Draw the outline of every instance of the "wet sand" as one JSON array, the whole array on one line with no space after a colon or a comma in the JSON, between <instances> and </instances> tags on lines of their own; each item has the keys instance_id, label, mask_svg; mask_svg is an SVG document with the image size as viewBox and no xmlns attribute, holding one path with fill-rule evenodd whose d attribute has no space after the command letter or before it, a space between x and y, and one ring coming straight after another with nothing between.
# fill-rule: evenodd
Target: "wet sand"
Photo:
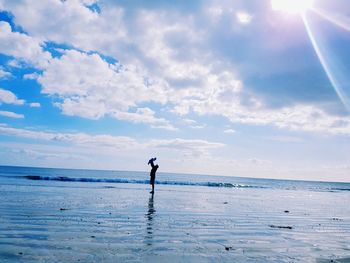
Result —
<instances>
[{"instance_id":1,"label":"wet sand","mask_svg":"<svg viewBox=\"0 0 350 263\"><path fill-rule=\"evenodd\" d=\"M38 182L33 181L28 185L5 184L0 186L0 262L243 262L350 262L350 219L349 192L336 193L269 189L229 189L204 187L156 185L156 192L153 197L149 192L149 185L144 185L92 183Z\"/></svg>"}]
</instances>

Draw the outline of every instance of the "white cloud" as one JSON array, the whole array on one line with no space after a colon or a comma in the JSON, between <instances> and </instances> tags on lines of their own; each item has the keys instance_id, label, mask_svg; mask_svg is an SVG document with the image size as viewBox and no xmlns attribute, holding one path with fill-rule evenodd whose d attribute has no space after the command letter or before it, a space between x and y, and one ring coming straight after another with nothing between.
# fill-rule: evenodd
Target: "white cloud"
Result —
<instances>
[{"instance_id":1,"label":"white cloud","mask_svg":"<svg viewBox=\"0 0 350 263\"><path fill-rule=\"evenodd\" d=\"M37 102L33 102L29 104L30 107L39 108L41 107L41 104Z\"/></svg>"},{"instance_id":2,"label":"white cloud","mask_svg":"<svg viewBox=\"0 0 350 263\"><path fill-rule=\"evenodd\" d=\"M112 116L113 116L120 120L125 120L130 121L136 123L146 123L151 125L152 127L157 128L161 128L169 130L177 130L166 120L161 118L157 118L153 115L156 113L152 110L148 108L139 108L134 112L125 112L117 111L112 114Z\"/></svg>"},{"instance_id":3,"label":"white cloud","mask_svg":"<svg viewBox=\"0 0 350 263\"><path fill-rule=\"evenodd\" d=\"M192 119L183 119L183 121L187 124L193 125L197 124L197 121L196 121Z\"/></svg>"},{"instance_id":4,"label":"white cloud","mask_svg":"<svg viewBox=\"0 0 350 263\"><path fill-rule=\"evenodd\" d=\"M151 140L149 144L150 145L154 147L182 149L188 149L197 148L195 147L210 149L219 148L224 146L224 144L220 143L214 143L203 140L188 140L177 138L176 139L166 140Z\"/></svg>"},{"instance_id":5,"label":"white cloud","mask_svg":"<svg viewBox=\"0 0 350 263\"><path fill-rule=\"evenodd\" d=\"M6 79L11 77L13 75L9 72L5 71L4 70L0 68L0 79Z\"/></svg>"},{"instance_id":6,"label":"white cloud","mask_svg":"<svg viewBox=\"0 0 350 263\"><path fill-rule=\"evenodd\" d=\"M189 140L177 138L173 139L165 140L151 140L148 144L147 142L148 147L153 148L165 148L171 150L175 150L180 152L185 155L194 156L199 156L206 155L212 150L213 150L224 147L226 145L225 144L213 142L209 142L205 140Z\"/></svg>"},{"instance_id":7,"label":"white cloud","mask_svg":"<svg viewBox=\"0 0 350 263\"><path fill-rule=\"evenodd\" d=\"M91 135L84 133L65 133L47 132L24 129L12 128L13 127L0 126L0 134L38 140L67 143L81 147L92 148L108 148L117 150L124 149L132 149L136 151L150 149L167 149L168 153L174 151L184 153L193 156L208 155L213 150L224 147L225 145L221 143L211 142L204 140L200 140L182 139L178 138L174 139L153 139L146 142L142 141L138 141L130 137L123 136L101 135Z\"/></svg>"},{"instance_id":8,"label":"white cloud","mask_svg":"<svg viewBox=\"0 0 350 263\"><path fill-rule=\"evenodd\" d=\"M179 13L159 12L142 10L138 12L138 16L135 22L138 28L142 29L137 32L137 34L130 36L131 40L138 48L142 52L143 56L141 57L136 54L132 62L144 68L148 68L150 76L158 76L174 89L174 93L169 96L176 100L183 93L193 92L200 93L202 84L212 75L211 68L212 62L210 52L202 53L199 47L204 40L205 32L200 29L195 27L193 19L189 16L183 16Z\"/></svg>"},{"instance_id":9,"label":"white cloud","mask_svg":"<svg viewBox=\"0 0 350 263\"><path fill-rule=\"evenodd\" d=\"M241 95L239 91L235 92L229 91L229 93L224 89L218 91L212 93L211 96L206 96L202 98L184 98L174 107L174 112L182 116L184 116L191 112L194 112L200 115L216 115L225 117L233 123L240 123L252 125L272 125L279 128L295 131L317 132L326 134L341 135L350 135L350 116L341 116L331 115L320 108L315 106L309 105L298 104L294 106L275 109L270 109L264 108L262 103L258 99L251 96L252 105L245 105L240 102Z\"/></svg>"},{"instance_id":10,"label":"white cloud","mask_svg":"<svg viewBox=\"0 0 350 263\"><path fill-rule=\"evenodd\" d=\"M98 119L108 115L134 122L145 122L154 127L174 129L167 121L161 118L156 118L154 112L137 112L140 104L146 102L155 102L163 105L170 102L175 106L173 112L186 112L184 104L180 102L184 99L203 99L207 97L217 96L225 100L233 99L241 88L241 83L234 75L232 69L228 70L221 62L215 64L211 55L203 55L198 48L206 32L197 29L191 16L180 18L181 13L175 13L171 15L167 12L139 11L134 24L143 29L131 34L114 34L114 42L133 43L142 54L129 52L124 56L124 49L110 51L108 39L99 36L99 40L103 40L103 44L91 40L92 35L98 35L97 31L106 32L106 28L89 27L95 34L83 34L81 28L87 26L86 21L98 22L99 26L107 24L113 26L104 14L105 9L100 15L91 11L78 2L72 3L64 2L54 2L50 5L31 3L30 9L37 20L28 19L27 12L23 11L28 2L19 5L15 3L7 3L10 10L14 13L17 22L21 24L27 31L39 39L54 41L67 42L76 46L105 52L109 51L127 61L134 63L137 67L129 65L123 67L118 64L109 64L98 55L75 51L65 51L61 57L52 59L40 77L29 75L24 78L37 78L38 82L43 86L42 92L60 98L55 104L62 109L64 114L93 119ZM76 36L82 33L86 41L77 41L62 24L68 23L67 17L75 17L74 27ZM52 30L52 25L38 21L45 20L47 13L58 17L49 21L62 21L60 27L66 31L59 34L57 30ZM123 13L119 7L118 19L123 17ZM66 12L53 11L53 6ZM181 40L182 45L173 45ZM204 128L202 124L193 128ZM73 16L66 16L67 12Z\"/></svg>"},{"instance_id":11,"label":"white cloud","mask_svg":"<svg viewBox=\"0 0 350 263\"><path fill-rule=\"evenodd\" d=\"M131 112L132 108L137 108L138 104L146 102L155 102L163 105L167 101L166 87L162 86L158 82L148 78L138 69L134 67L128 67L117 64L109 64L97 54L88 54L72 50L67 51L59 58L52 59L49 65L42 75L38 77L38 81L42 86L43 93L59 97L61 101L56 102L56 106L60 107L65 115L78 116L91 119L98 119L108 115L123 120L138 122L148 123L155 127L171 129L171 125L165 120L160 118L156 118L154 113L151 109L143 108L136 109L136 112Z\"/></svg>"},{"instance_id":12,"label":"white cloud","mask_svg":"<svg viewBox=\"0 0 350 263\"><path fill-rule=\"evenodd\" d=\"M64 160L76 160L85 159L80 155L65 153L57 153L38 151L29 149L21 148L19 149L11 149L11 152L17 155L25 155L32 158L37 159L41 159L46 160L51 159L55 160L59 159Z\"/></svg>"},{"instance_id":13,"label":"white cloud","mask_svg":"<svg viewBox=\"0 0 350 263\"><path fill-rule=\"evenodd\" d=\"M0 133L13 136L32 139L39 140L51 141L60 142L66 142L82 146L89 147L112 147L117 149L134 147L137 144L135 140L131 138L123 136L99 135L90 135L83 133L59 133L36 131L34 130L20 129L8 127L0 127Z\"/></svg>"},{"instance_id":14,"label":"white cloud","mask_svg":"<svg viewBox=\"0 0 350 263\"><path fill-rule=\"evenodd\" d=\"M41 68L47 65L48 61L51 57L50 53L44 52L42 47L40 41L34 38L19 32L12 32L11 27L7 22L0 21L0 53L7 55L12 56L31 65Z\"/></svg>"},{"instance_id":15,"label":"white cloud","mask_svg":"<svg viewBox=\"0 0 350 263\"><path fill-rule=\"evenodd\" d=\"M190 119L183 119L183 122L188 125L188 127L195 129L202 129L206 127L206 125L204 124L198 124L198 122L194 120Z\"/></svg>"},{"instance_id":16,"label":"white cloud","mask_svg":"<svg viewBox=\"0 0 350 263\"><path fill-rule=\"evenodd\" d=\"M244 85L234 66L212 52L209 46L205 44L212 34L209 23L206 27L198 27L197 18L204 14L210 14L217 19L224 15L229 15L240 23L251 23L252 15L233 7L227 9L224 4L214 3L197 17L179 12L162 10L153 11L148 9L136 10L134 16L126 17L124 8L109 5L103 6L101 13L93 12L85 6L82 1L58 1L50 0L43 3L36 1L7 1L3 6L14 14L15 22L22 26L29 35L11 31L10 27L6 22L1 23L4 43L0 43L0 48L9 54L38 64L37 58L49 60L40 76L29 75L24 78L36 78L43 88L42 92L58 99L55 103L67 115L96 119L108 116L137 123L142 122L159 128L174 129L165 118L157 117L157 113L144 103L155 103L174 113L184 116L191 112L201 115L216 115L225 117L233 123L242 123L252 125L272 125L284 129L335 134L350 134L350 121L348 117L332 116L316 106L299 104L279 109L267 109L259 98L245 92ZM116 58L124 63L119 64L107 63L100 55L71 50L64 51L61 57L51 59L42 49L40 45L43 41L51 41L67 44L83 50L94 50ZM30 49L21 48L24 42ZM18 43L11 48L9 43Z\"/></svg>"},{"instance_id":17,"label":"white cloud","mask_svg":"<svg viewBox=\"0 0 350 263\"><path fill-rule=\"evenodd\" d=\"M22 61L20 61L16 59L12 59L8 61L7 65L14 68L21 68L26 66L26 64Z\"/></svg>"},{"instance_id":18,"label":"white cloud","mask_svg":"<svg viewBox=\"0 0 350 263\"><path fill-rule=\"evenodd\" d=\"M294 142L292 143L304 142L304 140L302 138L293 136L281 136L275 135L277 136L265 137L265 139L273 141L286 142Z\"/></svg>"},{"instance_id":19,"label":"white cloud","mask_svg":"<svg viewBox=\"0 0 350 263\"><path fill-rule=\"evenodd\" d=\"M249 24L251 21L253 17L249 14L245 12L241 11L236 13L236 18L239 23L244 24Z\"/></svg>"},{"instance_id":20,"label":"white cloud","mask_svg":"<svg viewBox=\"0 0 350 263\"><path fill-rule=\"evenodd\" d=\"M28 74L24 74L23 76L23 79L30 80L37 80L40 75L37 73L32 73Z\"/></svg>"},{"instance_id":21,"label":"white cloud","mask_svg":"<svg viewBox=\"0 0 350 263\"><path fill-rule=\"evenodd\" d=\"M24 115L22 114L18 114L13 112L7 111L0 111L0 116L11 117L9 118L23 119L24 117Z\"/></svg>"},{"instance_id":22,"label":"white cloud","mask_svg":"<svg viewBox=\"0 0 350 263\"><path fill-rule=\"evenodd\" d=\"M204 12L209 19L213 24L208 26L222 26L221 22L227 24L228 20L232 22L227 26L227 30L236 30L241 28L242 26L250 24L254 16L246 11L240 10L240 4L238 1L234 2L230 2L230 3L222 1L211 1L211 5L206 5ZM213 27L212 30L216 30Z\"/></svg>"},{"instance_id":23,"label":"white cloud","mask_svg":"<svg viewBox=\"0 0 350 263\"><path fill-rule=\"evenodd\" d=\"M203 129L207 127L205 124L201 124L203 125L195 125L191 126L191 128L196 129Z\"/></svg>"},{"instance_id":24,"label":"white cloud","mask_svg":"<svg viewBox=\"0 0 350 263\"><path fill-rule=\"evenodd\" d=\"M222 16L225 11L223 8L223 7L216 5L210 5L212 6L207 6L204 12L212 19L213 19L216 23L221 16Z\"/></svg>"},{"instance_id":25,"label":"white cloud","mask_svg":"<svg viewBox=\"0 0 350 263\"><path fill-rule=\"evenodd\" d=\"M275 110L258 109L244 112L240 115L232 112L228 113L228 117L231 121L252 124L264 124L262 125L271 124L279 128L297 131L319 132L327 134L342 135L350 135L350 117L334 116L330 115L323 110L314 106L304 105L297 105L293 107L285 107L281 109Z\"/></svg>"},{"instance_id":26,"label":"white cloud","mask_svg":"<svg viewBox=\"0 0 350 263\"><path fill-rule=\"evenodd\" d=\"M15 17L15 22L23 27L28 34L42 41L51 41L71 45L86 50L104 50L106 54L111 52L119 45L119 41L125 38L125 31L123 22L124 12L122 8L110 6L103 8L103 12L98 13L91 10L86 6L98 1L83 1L79 0L67 1L52 0L40 1L33 1L28 0L24 1L5 1L3 4L5 10L9 10Z\"/></svg>"},{"instance_id":27,"label":"white cloud","mask_svg":"<svg viewBox=\"0 0 350 263\"><path fill-rule=\"evenodd\" d=\"M233 129L227 129L223 131L225 132L223 133L227 133L232 134L237 132Z\"/></svg>"},{"instance_id":28,"label":"white cloud","mask_svg":"<svg viewBox=\"0 0 350 263\"><path fill-rule=\"evenodd\" d=\"M0 105L1 103L10 104L19 105L23 105L25 101L20 99L18 99L16 95L10 91L6 90L0 88Z\"/></svg>"}]
</instances>

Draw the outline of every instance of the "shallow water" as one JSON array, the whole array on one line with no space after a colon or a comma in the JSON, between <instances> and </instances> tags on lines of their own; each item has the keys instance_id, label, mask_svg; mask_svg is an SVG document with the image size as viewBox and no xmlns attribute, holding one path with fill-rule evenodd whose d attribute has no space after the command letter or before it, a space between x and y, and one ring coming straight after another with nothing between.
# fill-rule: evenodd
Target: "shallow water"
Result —
<instances>
[{"instance_id":1,"label":"shallow water","mask_svg":"<svg viewBox=\"0 0 350 263\"><path fill-rule=\"evenodd\" d=\"M175 262L350 262L350 213L349 202L350 192L346 190L333 190L337 188L347 189L348 184L286 181L185 175L159 174L157 178L161 181L192 182L194 184L157 184L155 196L149 195L149 185L131 181L147 179L148 173L118 172L0 167L0 262ZM54 177L107 179L127 179L128 183L79 180L28 180L27 175ZM204 182L227 183L234 185L248 185L252 187L209 187L199 184Z\"/></svg>"}]
</instances>

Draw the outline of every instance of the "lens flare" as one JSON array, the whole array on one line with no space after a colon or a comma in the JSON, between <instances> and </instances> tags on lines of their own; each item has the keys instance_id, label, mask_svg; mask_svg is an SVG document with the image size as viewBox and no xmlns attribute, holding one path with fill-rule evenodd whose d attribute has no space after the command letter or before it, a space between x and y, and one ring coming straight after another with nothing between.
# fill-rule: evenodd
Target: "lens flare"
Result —
<instances>
[{"instance_id":1,"label":"lens flare","mask_svg":"<svg viewBox=\"0 0 350 263\"><path fill-rule=\"evenodd\" d=\"M349 85L349 81L348 81L339 64L331 55L328 51L326 46L320 41L316 40L316 36L305 14L301 14L309 37L313 47L327 76L336 92L346 109L350 112L350 101L348 96L346 93L346 89Z\"/></svg>"}]
</instances>

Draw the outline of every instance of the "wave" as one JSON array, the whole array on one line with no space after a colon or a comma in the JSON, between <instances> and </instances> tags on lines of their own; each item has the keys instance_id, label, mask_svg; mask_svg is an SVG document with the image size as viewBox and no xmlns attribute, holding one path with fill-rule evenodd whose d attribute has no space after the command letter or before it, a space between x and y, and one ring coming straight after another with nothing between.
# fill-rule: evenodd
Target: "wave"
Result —
<instances>
[{"instance_id":1,"label":"wave","mask_svg":"<svg viewBox=\"0 0 350 263\"><path fill-rule=\"evenodd\" d=\"M60 177L39 176L37 175L27 175L22 177L29 180L37 180L52 181L75 182L83 182L106 183L118 183L139 184L149 184L149 180L122 179L90 178L82 178ZM257 186L242 184L225 183L219 182L201 182L179 181L156 181L155 184L168 185L194 186L218 187L231 188L266 188L262 186Z\"/></svg>"},{"instance_id":2,"label":"wave","mask_svg":"<svg viewBox=\"0 0 350 263\"><path fill-rule=\"evenodd\" d=\"M329 191L350 191L350 188L328 188Z\"/></svg>"}]
</instances>

